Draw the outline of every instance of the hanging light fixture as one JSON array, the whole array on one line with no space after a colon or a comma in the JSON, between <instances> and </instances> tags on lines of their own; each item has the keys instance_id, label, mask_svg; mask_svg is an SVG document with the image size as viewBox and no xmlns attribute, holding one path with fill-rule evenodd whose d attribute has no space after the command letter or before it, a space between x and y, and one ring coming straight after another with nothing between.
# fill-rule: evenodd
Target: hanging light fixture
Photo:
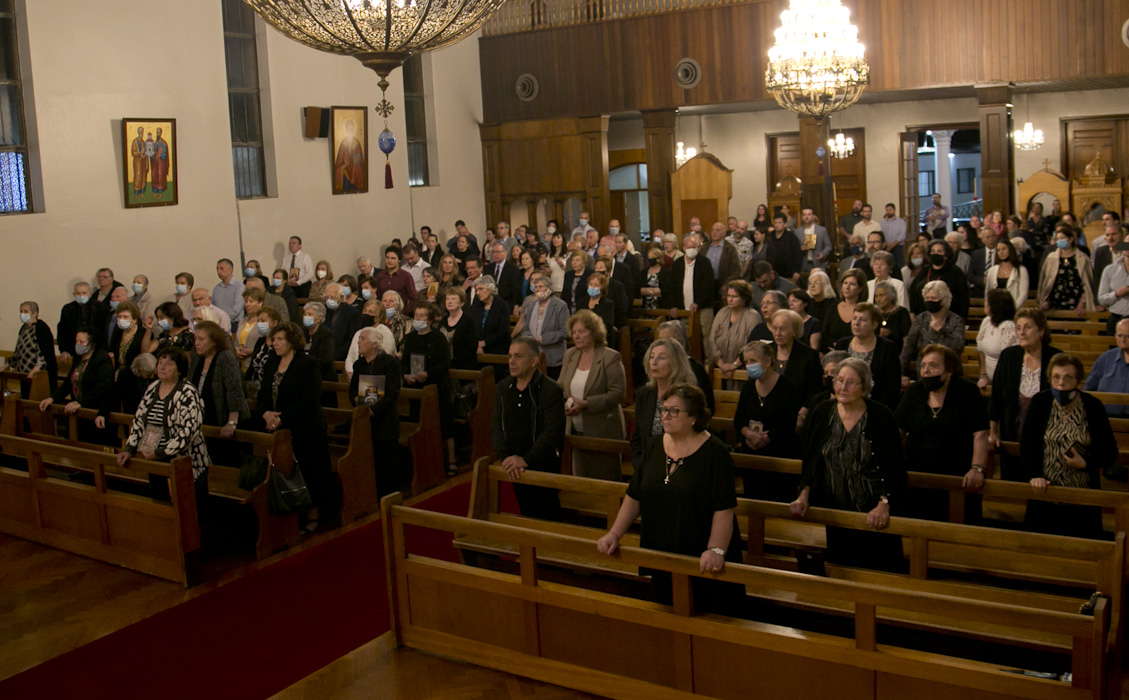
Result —
<instances>
[{"instance_id":1,"label":"hanging light fixture","mask_svg":"<svg viewBox=\"0 0 1129 700\"><path fill-rule=\"evenodd\" d=\"M394 108L385 97L390 72L401 65L412 54L443 47L463 39L481 26L504 0L335 0L245 0L261 17L284 35L318 50L355 57L379 75L382 98L375 108L385 122L381 145L387 156L395 140L387 125L387 120Z\"/></svg>"},{"instance_id":2,"label":"hanging light fixture","mask_svg":"<svg viewBox=\"0 0 1129 700\"><path fill-rule=\"evenodd\" d=\"M864 57L865 47L858 40L856 27L851 24L848 9L838 0L790 0L788 9L781 13L782 26L775 31L776 44L768 51L769 62L766 72L766 87L781 106L790 111L820 120L855 103L869 82L869 67Z\"/></svg>"},{"instance_id":3,"label":"hanging light fixture","mask_svg":"<svg viewBox=\"0 0 1129 700\"><path fill-rule=\"evenodd\" d=\"M676 149L675 158L677 167L680 168L689 160L697 155L697 149L692 147L688 148L684 148L684 142L680 141L676 143Z\"/></svg>"},{"instance_id":4,"label":"hanging light fixture","mask_svg":"<svg viewBox=\"0 0 1129 700\"><path fill-rule=\"evenodd\" d=\"M841 159L849 156L853 154L855 148L853 138L844 136L841 131L833 138L828 140L828 148L833 157Z\"/></svg>"},{"instance_id":5,"label":"hanging light fixture","mask_svg":"<svg viewBox=\"0 0 1129 700\"><path fill-rule=\"evenodd\" d=\"M1030 117L1030 100L1028 95L1027 100L1027 120L1023 128L1014 131L1013 138L1016 148L1022 151L1034 151L1041 147L1044 143L1044 138L1043 131L1038 129L1034 129Z\"/></svg>"}]
</instances>

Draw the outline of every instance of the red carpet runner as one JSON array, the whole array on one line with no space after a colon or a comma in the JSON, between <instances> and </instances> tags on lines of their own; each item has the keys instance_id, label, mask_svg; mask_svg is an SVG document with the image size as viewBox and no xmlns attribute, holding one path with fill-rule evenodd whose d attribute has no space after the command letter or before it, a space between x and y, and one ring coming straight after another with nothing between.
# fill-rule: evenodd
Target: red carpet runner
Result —
<instances>
[{"instance_id":1,"label":"red carpet runner","mask_svg":"<svg viewBox=\"0 0 1129 700\"><path fill-rule=\"evenodd\" d=\"M152 698L167 700L251 700L269 697L390 629L381 524L378 520L290 557L0 682L0 698L82 698L86 700ZM408 531L406 541L410 552L458 562L450 535L416 528ZM417 505L426 509L465 516L469 501L469 483L464 483Z\"/></svg>"}]
</instances>

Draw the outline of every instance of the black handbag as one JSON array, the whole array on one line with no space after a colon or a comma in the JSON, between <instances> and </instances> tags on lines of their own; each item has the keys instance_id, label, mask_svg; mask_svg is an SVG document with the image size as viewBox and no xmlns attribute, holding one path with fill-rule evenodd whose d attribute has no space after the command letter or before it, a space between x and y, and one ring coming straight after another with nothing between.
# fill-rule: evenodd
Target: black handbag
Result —
<instances>
[{"instance_id":1,"label":"black handbag","mask_svg":"<svg viewBox=\"0 0 1129 700\"><path fill-rule=\"evenodd\" d=\"M478 386L477 382L469 382L459 387L459 382L455 382L454 399L454 418L465 420L477 405L478 397Z\"/></svg>"},{"instance_id":2,"label":"black handbag","mask_svg":"<svg viewBox=\"0 0 1129 700\"><path fill-rule=\"evenodd\" d=\"M261 457L250 453L243 453L240 457L238 483L238 488L246 490L252 490L264 482L269 462L268 458Z\"/></svg>"},{"instance_id":3,"label":"black handbag","mask_svg":"<svg viewBox=\"0 0 1129 700\"><path fill-rule=\"evenodd\" d=\"M296 459L289 477L284 476L279 470L271 468L270 487L268 493L268 511L274 515L287 515L310 508L313 504L309 490Z\"/></svg>"}]
</instances>

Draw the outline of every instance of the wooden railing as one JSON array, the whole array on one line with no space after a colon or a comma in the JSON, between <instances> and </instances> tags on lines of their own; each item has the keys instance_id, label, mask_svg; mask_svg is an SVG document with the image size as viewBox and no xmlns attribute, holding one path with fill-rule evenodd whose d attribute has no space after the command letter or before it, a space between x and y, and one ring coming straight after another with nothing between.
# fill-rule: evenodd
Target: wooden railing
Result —
<instances>
[{"instance_id":1,"label":"wooden railing","mask_svg":"<svg viewBox=\"0 0 1129 700\"><path fill-rule=\"evenodd\" d=\"M693 9L712 6L736 4L748 0L509 0L501 6L482 28L482 36L495 36L551 28L571 26Z\"/></svg>"}]
</instances>

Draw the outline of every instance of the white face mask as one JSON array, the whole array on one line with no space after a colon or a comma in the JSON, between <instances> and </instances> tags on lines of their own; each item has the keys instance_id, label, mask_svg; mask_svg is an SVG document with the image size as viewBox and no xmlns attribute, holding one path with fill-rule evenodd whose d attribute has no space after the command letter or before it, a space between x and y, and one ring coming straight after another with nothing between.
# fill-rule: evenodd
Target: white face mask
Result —
<instances>
[{"instance_id":1,"label":"white face mask","mask_svg":"<svg viewBox=\"0 0 1129 700\"><path fill-rule=\"evenodd\" d=\"M551 225L547 227L547 231L550 235L556 232L556 226Z\"/></svg>"},{"instance_id":2,"label":"white face mask","mask_svg":"<svg viewBox=\"0 0 1129 700\"><path fill-rule=\"evenodd\" d=\"M21 323L26 324L30 322L31 318L30 313L20 313L19 316Z\"/></svg>"},{"instance_id":3,"label":"white face mask","mask_svg":"<svg viewBox=\"0 0 1129 700\"><path fill-rule=\"evenodd\" d=\"M176 284L176 293L182 295L187 294L188 290L187 285L181 284Z\"/></svg>"},{"instance_id":4,"label":"white face mask","mask_svg":"<svg viewBox=\"0 0 1129 700\"><path fill-rule=\"evenodd\" d=\"M133 326L132 322L128 319L119 319L117 322L118 327L122 330L128 330Z\"/></svg>"},{"instance_id":5,"label":"white face mask","mask_svg":"<svg viewBox=\"0 0 1129 700\"><path fill-rule=\"evenodd\" d=\"M615 226L609 226L608 231L609 235L614 236L618 234L620 230L619 227Z\"/></svg>"},{"instance_id":6,"label":"white face mask","mask_svg":"<svg viewBox=\"0 0 1129 700\"><path fill-rule=\"evenodd\" d=\"M697 256L699 251L698 248L687 248L684 252L686 258L690 260L694 260Z\"/></svg>"},{"instance_id":7,"label":"white face mask","mask_svg":"<svg viewBox=\"0 0 1129 700\"><path fill-rule=\"evenodd\" d=\"M546 289L540 290L536 292L537 299L543 300L548 299L552 294L551 290Z\"/></svg>"},{"instance_id":8,"label":"white face mask","mask_svg":"<svg viewBox=\"0 0 1129 700\"><path fill-rule=\"evenodd\" d=\"M327 275L327 271L325 270L317 270L316 275L318 279L324 279Z\"/></svg>"},{"instance_id":9,"label":"white face mask","mask_svg":"<svg viewBox=\"0 0 1129 700\"><path fill-rule=\"evenodd\" d=\"M582 219L579 219L579 224L582 228L588 225L588 219L584 218L580 218Z\"/></svg>"},{"instance_id":10,"label":"white face mask","mask_svg":"<svg viewBox=\"0 0 1129 700\"><path fill-rule=\"evenodd\" d=\"M144 291L144 285L140 283L132 283L132 289L135 294L142 294Z\"/></svg>"}]
</instances>

